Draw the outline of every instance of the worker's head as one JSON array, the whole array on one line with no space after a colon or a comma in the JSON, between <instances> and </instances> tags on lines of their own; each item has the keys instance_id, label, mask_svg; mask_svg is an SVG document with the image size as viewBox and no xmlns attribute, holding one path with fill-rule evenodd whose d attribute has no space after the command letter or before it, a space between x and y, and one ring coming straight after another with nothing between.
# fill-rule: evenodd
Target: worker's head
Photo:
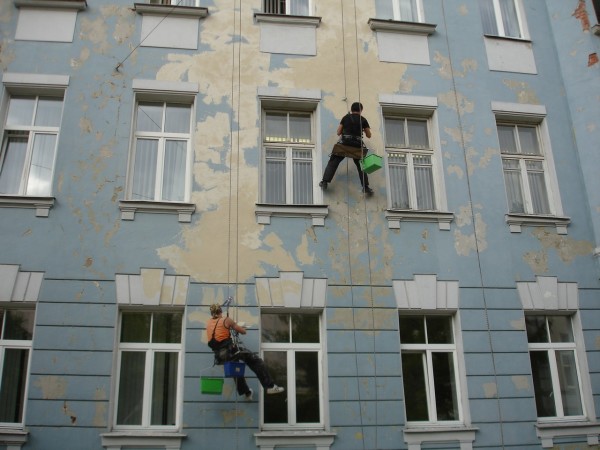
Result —
<instances>
[{"instance_id":1,"label":"worker's head","mask_svg":"<svg viewBox=\"0 0 600 450\"><path fill-rule=\"evenodd\" d=\"M363 107L362 103L358 102L354 102L351 106L351 112L355 112L359 113L362 112L363 108Z\"/></svg>"},{"instance_id":2,"label":"worker's head","mask_svg":"<svg viewBox=\"0 0 600 450\"><path fill-rule=\"evenodd\" d=\"M222 309L220 305L216 303L210 306L210 310L211 316L215 318L222 314Z\"/></svg>"}]
</instances>

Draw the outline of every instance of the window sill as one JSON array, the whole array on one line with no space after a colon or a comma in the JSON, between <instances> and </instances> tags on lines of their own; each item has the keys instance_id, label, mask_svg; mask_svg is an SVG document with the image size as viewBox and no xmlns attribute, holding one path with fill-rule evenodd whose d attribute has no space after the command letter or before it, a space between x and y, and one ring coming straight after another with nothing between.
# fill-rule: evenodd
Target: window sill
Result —
<instances>
[{"instance_id":1,"label":"window sill","mask_svg":"<svg viewBox=\"0 0 600 450\"><path fill-rule=\"evenodd\" d=\"M321 17L309 16L283 15L279 14L255 13L254 18L256 23L264 22L265 23L273 23L291 25L310 25L315 27L318 27L321 21Z\"/></svg>"},{"instance_id":2,"label":"window sill","mask_svg":"<svg viewBox=\"0 0 600 450\"><path fill-rule=\"evenodd\" d=\"M431 35L435 32L437 24L433 24L416 22L412 22L378 19L370 18L368 21L369 26L374 31L388 31L422 35Z\"/></svg>"},{"instance_id":3,"label":"window sill","mask_svg":"<svg viewBox=\"0 0 600 450\"><path fill-rule=\"evenodd\" d=\"M8 449L19 449L25 444L26 444L29 432L20 429L2 428L0 431L0 445L4 446Z\"/></svg>"},{"instance_id":4,"label":"window sill","mask_svg":"<svg viewBox=\"0 0 600 450\"><path fill-rule=\"evenodd\" d=\"M162 5L142 3L134 3L134 10L140 14L148 14L178 16L192 16L200 18L204 18L208 16L208 8L204 7Z\"/></svg>"},{"instance_id":5,"label":"window sill","mask_svg":"<svg viewBox=\"0 0 600 450\"><path fill-rule=\"evenodd\" d=\"M329 449L333 443L337 433L318 430L312 431L306 430L288 431L265 431L254 434L257 447L262 450L273 450L277 447L289 446L310 447L314 446L317 449L322 450Z\"/></svg>"},{"instance_id":6,"label":"window sill","mask_svg":"<svg viewBox=\"0 0 600 450\"><path fill-rule=\"evenodd\" d=\"M0 207L7 207L36 209L36 217L49 217L49 211L54 205L55 201L55 197L40 197L18 196L4 196L0 196Z\"/></svg>"},{"instance_id":7,"label":"window sill","mask_svg":"<svg viewBox=\"0 0 600 450\"><path fill-rule=\"evenodd\" d=\"M511 41L527 43L532 43L531 39L521 38L512 37L506 36L501 36L485 34L484 35L485 38L501 40Z\"/></svg>"},{"instance_id":8,"label":"window sill","mask_svg":"<svg viewBox=\"0 0 600 450\"><path fill-rule=\"evenodd\" d=\"M166 432L138 431L134 431L112 432L101 434L101 441L102 447L112 450L119 450L125 447L151 447L153 448L162 447L169 450L179 450L183 439L188 436L182 433Z\"/></svg>"},{"instance_id":9,"label":"window sill","mask_svg":"<svg viewBox=\"0 0 600 450\"><path fill-rule=\"evenodd\" d=\"M135 213L140 212L152 213L173 214L177 214L179 222L187 223L191 222L191 217L195 210L195 205L190 203L178 202L158 202L148 201L126 200L120 200L119 207L121 211L121 220L134 220L135 216Z\"/></svg>"},{"instance_id":10,"label":"window sill","mask_svg":"<svg viewBox=\"0 0 600 450\"><path fill-rule=\"evenodd\" d=\"M538 422L536 425L537 436L541 439L542 444L542 448L552 448L554 445L553 439L558 437L573 436L587 436L587 444L591 446L599 444L600 427L600 423L596 422L557 422L547 423Z\"/></svg>"},{"instance_id":11,"label":"window sill","mask_svg":"<svg viewBox=\"0 0 600 450\"><path fill-rule=\"evenodd\" d=\"M80 10L84 10L87 8L87 4L86 0L14 0L15 7L19 8L22 7L37 7L52 8L63 9Z\"/></svg>"},{"instance_id":12,"label":"window sill","mask_svg":"<svg viewBox=\"0 0 600 450\"><path fill-rule=\"evenodd\" d=\"M255 212L258 224L262 224L266 225L270 224L272 216L279 217L299 217L312 218L312 226L324 226L325 219L328 214L328 205L287 205L265 204L256 204L256 208Z\"/></svg>"},{"instance_id":13,"label":"window sill","mask_svg":"<svg viewBox=\"0 0 600 450\"><path fill-rule=\"evenodd\" d=\"M428 211L410 210L400 210L388 209L385 214L388 221L388 227L391 229L400 229L400 221L413 222L438 222L439 228L441 230L450 230L450 224L453 220L454 216L453 212Z\"/></svg>"},{"instance_id":14,"label":"window sill","mask_svg":"<svg viewBox=\"0 0 600 450\"><path fill-rule=\"evenodd\" d=\"M567 227L570 222L570 218L566 217L546 216L540 216L524 214L518 214L510 213L505 216L511 233L521 233L521 226L555 226L558 234L563 235L567 235Z\"/></svg>"},{"instance_id":15,"label":"window sill","mask_svg":"<svg viewBox=\"0 0 600 450\"><path fill-rule=\"evenodd\" d=\"M408 450L420 450L423 443L427 442L432 443L436 443L456 441L460 442L460 450L472 450L472 444L475 439L475 434L478 429L474 427L458 426L454 427L448 426L407 426L404 430L404 439L408 446Z\"/></svg>"}]
</instances>

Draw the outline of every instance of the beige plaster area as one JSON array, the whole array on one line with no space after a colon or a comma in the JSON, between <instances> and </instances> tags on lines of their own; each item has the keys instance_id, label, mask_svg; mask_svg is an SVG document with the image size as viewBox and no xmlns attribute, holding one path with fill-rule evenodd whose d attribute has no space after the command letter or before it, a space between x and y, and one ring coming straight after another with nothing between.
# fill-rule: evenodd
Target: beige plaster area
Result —
<instances>
[{"instance_id":1,"label":"beige plaster area","mask_svg":"<svg viewBox=\"0 0 600 450\"><path fill-rule=\"evenodd\" d=\"M34 386L41 390L43 399L64 399L66 395L67 387L67 382L65 378L60 376L41 376L34 381Z\"/></svg>"}]
</instances>

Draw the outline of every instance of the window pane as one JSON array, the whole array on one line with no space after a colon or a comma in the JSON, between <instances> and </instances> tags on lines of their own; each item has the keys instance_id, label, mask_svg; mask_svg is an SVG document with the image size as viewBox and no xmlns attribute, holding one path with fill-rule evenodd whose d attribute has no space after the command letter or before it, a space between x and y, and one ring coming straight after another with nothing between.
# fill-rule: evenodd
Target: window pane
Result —
<instances>
[{"instance_id":1,"label":"window pane","mask_svg":"<svg viewBox=\"0 0 600 450\"><path fill-rule=\"evenodd\" d=\"M532 204L534 214L549 214L550 210L543 168L541 161L525 161L526 164Z\"/></svg>"},{"instance_id":2,"label":"window pane","mask_svg":"<svg viewBox=\"0 0 600 450\"><path fill-rule=\"evenodd\" d=\"M58 127L60 124L62 112L62 106L63 102L61 98L42 97L39 98L35 121L35 126L47 126Z\"/></svg>"},{"instance_id":3,"label":"window pane","mask_svg":"<svg viewBox=\"0 0 600 450\"><path fill-rule=\"evenodd\" d=\"M33 310L13 310L9 309L5 311L6 317L6 321L3 338L7 340L32 340L34 323L35 311Z\"/></svg>"},{"instance_id":4,"label":"window pane","mask_svg":"<svg viewBox=\"0 0 600 450\"><path fill-rule=\"evenodd\" d=\"M401 344L426 343L425 327L424 316L407 316L405 317L400 317L400 334Z\"/></svg>"},{"instance_id":5,"label":"window pane","mask_svg":"<svg viewBox=\"0 0 600 450\"><path fill-rule=\"evenodd\" d=\"M408 192L407 167L406 155L394 153L388 155L388 160L390 176L390 192L392 208L397 209L408 209L410 206Z\"/></svg>"},{"instance_id":6,"label":"window pane","mask_svg":"<svg viewBox=\"0 0 600 450\"><path fill-rule=\"evenodd\" d=\"M405 140L404 123L404 119L385 118L385 130L386 146L401 147L406 147Z\"/></svg>"},{"instance_id":7,"label":"window pane","mask_svg":"<svg viewBox=\"0 0 600 450\"><path fill-rule=\"evenodd\" d=\"M378 17L382 19L394 20L398 20L394 15L393 0L387 0L377 3L376 1L376 5L378 9Z\"/></svg>"},{"instance_id":8,"label":"window pane","mask_svg":"<svg viewBox=\"0 0 600 450\"><path fill-rule=\"evenodd\" d=\"M33 115L36 101L35 97L26 98L20 97L13 97L10 98L6 123L7 126L13 126L17 125L24 126L28 126L32 125Z\"/></svg>"},{"instance_id":9,"label":"window pane","mask_svg":"<svg viewBox=\"0 0 600 450\"><path fill-rule=\"evenodd\" d=\"M435 395L437 415L437 420L441 421L446 420L459 420L456 380L455 377L453 353L443 352L436 352L432 354L432 360L435 389Z\"/></svg>"},{"instance_id":10,"label":"window pane","mask_svg":"<svg viewBox=\"0 0 600 450\"><path fill-rule=\"evenodd\" d=\"M312 169L312 152L309 150L293 149L293 204L313 204L313 192L312 188L313 184Z\"/></svg>"},{"instance_id":11,"label":"window pane","mask_svg":"<svg viewBox=\"0 0 600 450\"><path fill-rule=\"evenodd\" d=\"M264 419L265 423L288 423L288 417L287 402L288 390L278 395L264 395ZM287 386L287 357L286 352L274 352L270 351L264 353L264 360L273 379L277 380L279 385L283 386Z\"/></svg>"},{"instance_id":12,"label":"window pane","mask_svg":"<svg viewBox=\"0 0 600 450\"><path fill-rule=\"evenodd\" d=\"M311 125L310 114L289 114L290 128L290 138L291 142L298 143L310 143L312 139L311 136Z\"/></svg>"},{"instance_id":13,"label":"window pane","mask_svg":"<svg viewBox=\"0 0 600 450\"><path fill-rule=\"evenodd\" d=\"M266 201L269 203L286 203L286 170L285 149L266 149Z\"/></svg>"},{"instance_id":14,"label":"window pane","mask_svg":"<svg viewBox=\"0 0 600 450\"><path fill-rule=\"evenodd\" d=\"M520 149L521 149L521 153L531 155L540 155L541 153L537 137L537 132L536 128L532 127L527 127L519 126L518 129Z\"/></svg>"},{"instance_id":15,"label":"window pane","mask_svg":"<svg viewBox=\"0 0 600 450\"><path fill-rule=\"evenodd\" d=\"M51 194L52 175L54 162L57 135L51 134L43 134L35 133L33 136L34 138L30 171L27 183L26 195L36 195L43 196Z\"/></svg>"},{"instance_id":16,"label":"window pane","mask_svg":"<svg viewBox=\"0 0 600 450\"><path fill-rule=\"evenodd\" d=\"M429 148L427 122L418 120L407 120L408 138L408 145L412 148Z\"/></svg>"},{"instance_id":17,"label":"window pane","mask_svg":"<svg viewBox=\"0 0 600 450\"><path fill-rule=\"evenodd\" d=\"M503 159L504 175L509 211L513 213L521 213L525 212L522 190L519 162L517 160Z\"/></svg>"},{"instance_id":18,"label":"window pane","mask_svg":"<svg viewBox=\"0 0 600 450\"><path fill-rule=\"evenodd\" d=\"M579 384L575 359L575 353L571 350L565 351L557 351L556 353L561 395L563 406L563 412L565 416L581 415L583 414Z\"/></svg>"},{"instance_id":19,"label":"window pane","mask_svg":"<svg viewBox=\"0 0 600 450\"><path fill-rule=\"evenodd\" d=\"M128 352L121 353L121 367L120 371L117 420L117 425L141 425L142 420L143 398L145 363L145 352Z\"/></svg>"},{"instance_id":20,"label":"window pane","mask_svg":"<svg viewBox=\"0 0 600 450\"><path fill-rule=\"evenodd\" d=\"M185 183L186 179L185 175L186 171L187 141L183 141L167 140L165 149L164 164L162 187L162 200L167 201L177 201L181 202L185 200Z\"/></svg>"},{"instance_id":21,"label":"window pane","mask_svg":"<svg viewBox=\"0 0 600 450\"><path fill-rule=\"evenodd\" d=\"M402 369L404 390L406 414L408 421L425 421L429 420L427 397L427 391L425 369L425 353L406 353L402 352Z\"/></svg>"},{"instance_id":22,"label":"window pane","mask_svg":"<svg viewBox=\"0 0 600 450\"><path fill-rule=\"evenodd\" d=\"M480 10L481 15L484 34L487 34L496 36L499 34L498 31L495 16L493 4L493 0L479 0Z\"/></svg>"},{"instance_id":23,"label":"window pane","mask_svg":"<svg viewBox=\"0 0 600 450\"><path fill-rule=\"evenodd\" d=\"M173 104L167 104L166 108L165 127L165 132L176 133L190 133L190 122L191 108L189 105Z\"/></svg>"},{"instance_id":24,"label":"window pane","mask_svg":"<svg viewBox=\"0 0 600 450\"><path fill-rule=\"evenodd\" d=\"M152 343L181 343L182 323L182 313L153 313L152 336Z\"/></svg>"},{"instance_id":25,"label":"window pane","mask_svg":"<svg viewBox=\"0 0 600 450\"><path fill-rule=\"evenodd\" d=\"M554 401L551 374L547 351L530 351L530 357L534 387L537 413L538 417L551 417L556 416L556 410Z\"/></svg>"},{"instance_id":26,"label":"window pane","mask_svg":"<svg viewBox=\"0 0 600 450\"><path fill-rule=\"evenodd\" d=\"M415 22L418 20L416 4L416 0L399 0L400 12L400 16L397 20L407 21L411 21Z\"/></svg>"},{"instance_id":27,"label":"window pane","mask_svg":"<svg viewBox=\"0 0 600 450\"><path fill-rule=\"evenodd\" d=\"M571 324L571 318L568 316L548 316L547 318L550 331L550 336L551 342L574 342Z\"/></svg>"},{"instance_id":28,"label":"window pane","mask_svg":"<svg viewBox=\"0 0 600 450\"><path fill-rule=\"evenodd\" d=\"M516 9L514 0L500 0L500 5L502 17L503 24L505 32L505 36L516 37L521 37L518 21Z\"/></svg>"},{"instance_id":29,"label":"window pane","mask_svg":"<svg viewBox=\"0 0 600 450\"><path fill-rule=\"evenodd\" d=\"M514 130L514 126L508 126L498 125L497 128L501 153L515 154L518 153Z\"/></svg>"},{"instance_id":30,"label":"window pane","mask_svg":"<svg viewBox=\"0 0 600 450\"><path fill-rule=\"evenodd\" d=\"M158 149L158 140L138 139L136 149L133 180L132 195L132 200L154 200L155 194L156 173Z\"/></svg>"},{"instance_id":31,"label":"window pane","mask_svg":"<svg viewBox=\"0 0 600 450\"><path fill-rule=\"evenodd\" d=\"M25 399L25 391L28 368L29 349L22 349L6 348L4 352L4 361L2 373L0 395L0 422L9 423L21 423L23 420L23 410Z\"/></svg>"},{"instance_id":32,"label":"window pane","mask_svg":"<svg viewBox=\"0 0 600 450\"><path fill-rule=\"evenodd\" d=\"M10 136L7 143L6 152L0 173L0 194L16 195L19 194L26 154L28 142L28 132L24 137L18 136Z\"/></svg>"},{"instance_id":33,"label":"window pane","mask_svg":"<svg viewBox=\"0 0 600 450\"><path fill-rule=\"evenodd\" d=\"M549 342L545 316L533 316L527 315L525 317L528 343L545 343Z\"/></svg>"},{"instance_id":34,"label":"window pane","mask_svg":"<svg viewBox=\"0 0 600 450\"><path fill-rule=\"evenodd\" d=\"M151 313L124 312L122 315L121 334L120 342L128 342L149 343L150 339Z\"/></svg>"},{"instance_id":35,"label":"window pane","mask_svg":"<svg viewBox=\"0 0 600 450\"><path fill-rule=\"evenodd\" d=\"M265 343L271 342L288 343L290 342L290 327L289 322L290 316L287 314L263 314L261 317L261 340Z\"/></svg>"},{"instance_id":36,"label":"window pane","mask_svg":"<svg viewBox=\"0 0 600 450\"><path fill-rule=\"evenodd\" d=\"M413 162L415 174L415 184L417 199L417 209L426 210L435 210L433 173L431 160L431 156L419 156L415 155L413 158Z\"/></svg>"},{"instance_id":37,"label":"window pane","mask_svg":"<svg viewBox=\"0 0 600 450\"><path fill-rule=\"evenodd\" d=\"M162 125L163 103L140 103L138 104L137 119L137 131L158 132L162 130Z\"/></svg>"},{"instance_id":38,"label":"window pane","mask_svg":"<svg viewBox=\"0 0 600 450\"><path fill-rule=\"evenodd\" d=\"M319 364L317 352L296 352L295 355L296 374L296 419L298 423L320 423L319 380Z\"/></svg>"},{"instance_id":39,"label":"window pane","mask_svg":"<svg viewBox=\"0 0 600 450\"><path fill-rule=\"evenodd\" d=\"M450 317L437 316L430 316L426 318L427 334L427 342L431 344L450 344L454 343L453 337L452 322Z\"/></svg>"},{"instance_id":40,"label":"window pane","mask_svg":"<svg viewBox=\"0 0 600 450\"><path fill-rule=\"evenodd\" d=\"M292 320L292 342L297 343L320 343L319 319L319 315L297 314L291 316Z\"/></svg>"},{"instance_id":41,"label":"window pane","mask_svg":"<svg viewBox=\"0 0 600 450\"><path fill-rule=\"evenodd\" d=\"M268 142L281 142L287 140L287 113L266 113L265 136L265 140Z\"/></svg>"},{"instance_id":42,"label":"window pane","mask_svg":"<svg viewBox=\"0 0 600 450\"><path fill-rule=\"evenodd\" d=\"M178 354L173 352L156 352L154 360L151 412L151 425L176 425L176 407L178 368Z\"/></svg>"},{"instance_id":43,"label":"window pane","mask_svg":"<svg viewBox=\"0 0 600 450\"><path fill-rule=\"evenodd\" d=\"M309 0L288 0L290 3L290 14L293 15L309 15Z\"/></svg>"}]
</instances>

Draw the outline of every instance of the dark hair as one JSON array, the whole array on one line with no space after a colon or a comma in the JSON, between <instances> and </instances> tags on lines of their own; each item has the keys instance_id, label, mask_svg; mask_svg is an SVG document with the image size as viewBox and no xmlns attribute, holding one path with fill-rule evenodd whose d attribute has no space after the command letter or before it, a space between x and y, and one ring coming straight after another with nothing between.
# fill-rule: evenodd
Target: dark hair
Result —
<instances>
[{"instance_id":1,"label":"dark hair","mask_svg":"<svg viewBox=\"0 0 600 450\"><path fill-rule=\"evenodd\" d=\"M354 102L351 106L351 112L361 112L363 109L363 107L362 103L358 102Z\"/></svg>"}]
</instances>

